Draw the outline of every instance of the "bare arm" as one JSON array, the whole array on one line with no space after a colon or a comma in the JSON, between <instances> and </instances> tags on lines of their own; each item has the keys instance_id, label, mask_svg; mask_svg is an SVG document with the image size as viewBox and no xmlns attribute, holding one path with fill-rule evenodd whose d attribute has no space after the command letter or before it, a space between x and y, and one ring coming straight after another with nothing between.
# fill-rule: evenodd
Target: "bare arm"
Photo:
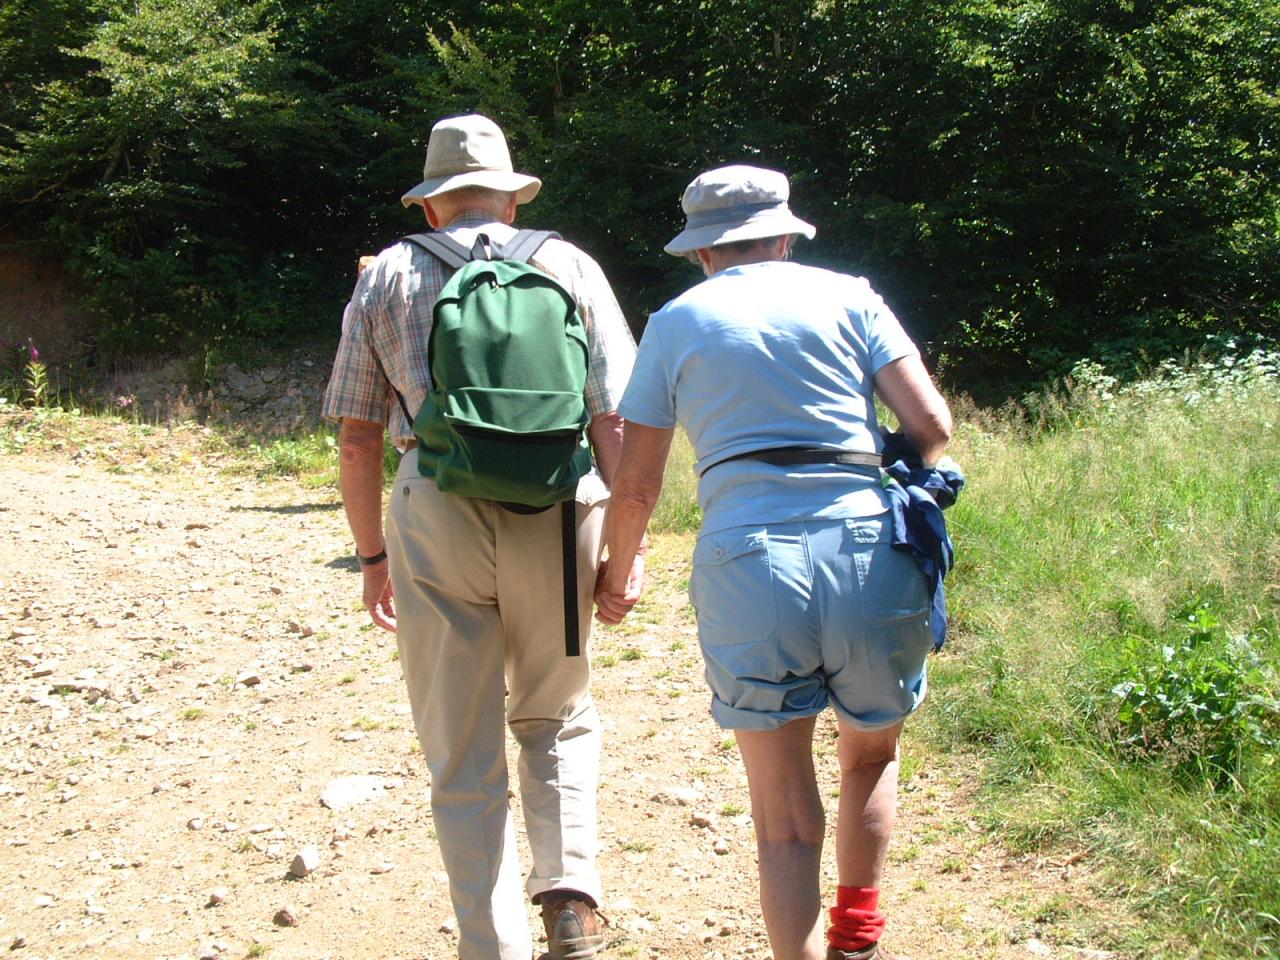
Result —
<instances>
[{"instance_id":1,"label":"bare arm","mask_svg":"<svg viewBox=\"0 0 1280 960\"><path fill-rule=\"evenodd\" d=\"M384 427L381 423L344 418L339 438L340 484L346 516L354 537L357 554L366 557L374 556L385 550L382 526L382 472ZM361 566L363 577L363 600L374 623L393 632L396 628L388 564L385 558L379 563Z\"/></svg>"},{"instance_id":2,"label":"bare arm","mask_svg":"<svg viewBox=\"0 0 1280 960\"><path fill-rule=\"evenodd\" d=\"M597 466L605 484L611 488L623 447L624 420L615 410L593 418L588 429L588 433L594 452Z\"/></svg>"},{"instance_id":3,"label":"bare arm","mask_svg":"<svg viewBox=\"0 0 1280 960\"><path fill-rule=\"evenodd\" d=\"M596 599L599 619L607 623L619 623L639 598L643 575L638 566L642 558L640 553L647 523L660 494L664 470L674 431L628 422L605 524L609 558L601 567L597 582Z\"/></svg>"},{"instance_id":4,"label":"bare arm","mask_svg":"<svg viewBox=\"0 0 1280 960\"><path fill-rule=\"evenodd\" d=\"M925 464L935 464L942 455L953 431L953 421L948 405L936 388L918 356L905 356L886 364L875 374L874 382L877 393L888 408L894 413L907 437L920 453Z\"/></svg>"}]
</instances>

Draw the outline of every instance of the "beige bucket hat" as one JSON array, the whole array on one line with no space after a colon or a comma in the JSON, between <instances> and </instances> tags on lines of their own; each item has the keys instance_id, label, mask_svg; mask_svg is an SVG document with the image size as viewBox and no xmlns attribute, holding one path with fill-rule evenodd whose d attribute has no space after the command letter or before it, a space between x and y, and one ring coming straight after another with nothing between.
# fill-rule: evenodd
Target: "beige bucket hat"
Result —
<instances>
[{"instance_id":1,"label":"beige bucket hat","mask_svg":"<svg viewBox=\"0 0 1280 960\"><path fill-rule=\"evenodd\" d=\"M533 200L541 188L541 181L536 177L514 172L505 136L495 122L481 115L471 114L442 119L431 130L427 148L422 182L404 194L401 199L404 206L421 205L425 199L462 187L477 186L514 193L519 205Z\"/></svg>"},{"instance_id":2,"label":"beige bucket hat","mask_svg":"<svg viewBox=\"0 0 1280 960\"><path fill-rule=\"evenodd\" d=\"M812 240L817 230L814 226L794 216L789 208L789 181L782 172L746 165L730 165L702 173L691 182L684 192L682 206L687 218L686 228L664 247L667 253L696 260L695 250L739 241L797 234Z\"/></svg>"}]
</instances>

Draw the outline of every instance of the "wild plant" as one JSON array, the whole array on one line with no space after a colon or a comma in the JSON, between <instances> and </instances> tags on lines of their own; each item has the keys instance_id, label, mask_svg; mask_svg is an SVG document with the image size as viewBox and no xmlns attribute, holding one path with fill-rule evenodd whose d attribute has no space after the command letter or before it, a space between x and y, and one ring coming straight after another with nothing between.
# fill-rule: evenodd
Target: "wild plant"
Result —
<instances>
[{"instance_id":1,"label":"wild plant","mask_svg":"<svg viewBox=\"0 0 1280 960\"><path fill-rule=\"evenodd\" d=\"M1206 783L1221 791L1239 783L1243 758L1254 749L1270 750L1280 745L1280 704L1273 695L1274 680L1260 650L1265 646L1261 628L1247 633L1229 634L1213 609L1198 602L1178 613L1179 634L1156 646L1146 640L1131 640L1126 649L1128 662L1121 680L1109 692L1115 703L1114 744L1121 757L1138 762L1166 763L1181 780L1195 784Z\"/></svg>"},{"instance_id":2,"label":"wild plant","mask_svg":"<svg viewBox=\"0 0 1280 960\"><path fill-rule=\"evenodd\" d=\"M45 407L49 400L49 379L47 365L41 360L39 351L33 343L28 343L28 359L24 369L24 382L26 395L29 405L35 407Z\"/></svg>"},{"instance_id":3,"label":"wild plant","mask_svg":"<svg viewBox=\"0 0 1280 960\"><path fill-rule=\"evenodd\" d=\"M1166 359L1147 372L1141 379L1125 382L1094 359L1078 360L1066 377L1045 390L1025 395L1017 405L1026 423L1041 429L1090 426L1107 414L1136 408L1169 407L1198 408L1221 402L1240 401L1259 391L1280 391L1280 351L1255 348L1243 353L1233 339L1208 343L1200 355Z\"/></svg>"}]
</instances>

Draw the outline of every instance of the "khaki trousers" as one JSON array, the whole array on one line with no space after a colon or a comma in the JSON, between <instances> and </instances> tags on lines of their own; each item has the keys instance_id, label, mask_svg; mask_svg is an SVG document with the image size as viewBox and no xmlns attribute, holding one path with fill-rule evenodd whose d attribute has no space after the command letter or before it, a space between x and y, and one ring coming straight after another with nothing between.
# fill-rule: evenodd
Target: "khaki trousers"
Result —
<instances>
[{"instance_id":1,"label":"khaki trousers","mask_svg":"<svg viewBox=\"0 0 1280 960\"><path fill-rule=\"evenodd\" d=\"M460 960L529 960L533 950L525 900L556 888L577 890L599 904L602 894L597 868L596 791L601 727L589 694L586 650L595 577L601 553L606 490L595 476L582 481L577 506L581 657L567 658L564 649L560 507L532 515L513 514L494 503L441 493L432 479L418 476L415 450L403 458L387 512L386 535L398 625L397 641L417 733L430 774L433 817L458 922ZM509 807L504 725L511 730L519 749L519 789L533 862L523 892L512 817Z\"/></svg>"}]
</instances>

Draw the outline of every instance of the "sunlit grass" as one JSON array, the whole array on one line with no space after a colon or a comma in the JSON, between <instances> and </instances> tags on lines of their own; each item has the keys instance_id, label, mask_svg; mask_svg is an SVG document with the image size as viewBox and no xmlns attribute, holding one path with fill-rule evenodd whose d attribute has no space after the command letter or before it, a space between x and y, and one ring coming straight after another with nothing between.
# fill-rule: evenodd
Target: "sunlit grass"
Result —
<instances>
[{"instance_id":1,"label":"sunlit grass","mask_svg":"<svg viewBox=\"0 0 1280 960\"><path fill-rule=\"evenodd\" d=\"M1251 373L1232 367L1165 372L1150 381L1121 389L1099 369L1086 367L1070 391L1039 398L1034 423L1010 411L996 417L973 410L962 425L952 451L968 472L969 487L947 518L960 560L949 586L951 633L947 647L931 666L931 701L920 720L932 743L976 749L987 758L988 778L980 806L989 825L1014 844L1033 850L1063 845L1091 851L1114 882L1158 921L1118 936L1114 947L1153 957L1180 956L1190 942L1204 958L1271 956L1280 940L1280 785L1268 739L1280 734L1280 716L1272 707L1280 690L1274 667L1280 648L1276 626L1280 589L1280 382L1266 361ZM1186 640L1198 629L1184 611L1198 605L1224 624L1193 656ZM1123 720L1121 682L1142 682L1143 714ZM1207 768L1199 761L1226 742L1230 763Z\"/></svg>"},{"instance_id":2,"label":"sunlit grass","mask_svg":"<svg viewBox=\"0 0 1280 960\"><path fill-rule=\"evenodd\" d=\"M689 532L697 529L701 521L701 514L697 500L697 478L693 470L695 457L692 446L683 430L676 429L664 475L661 495L650 520L649 529L653 532Z\"/></svg>"}]
</instances>

